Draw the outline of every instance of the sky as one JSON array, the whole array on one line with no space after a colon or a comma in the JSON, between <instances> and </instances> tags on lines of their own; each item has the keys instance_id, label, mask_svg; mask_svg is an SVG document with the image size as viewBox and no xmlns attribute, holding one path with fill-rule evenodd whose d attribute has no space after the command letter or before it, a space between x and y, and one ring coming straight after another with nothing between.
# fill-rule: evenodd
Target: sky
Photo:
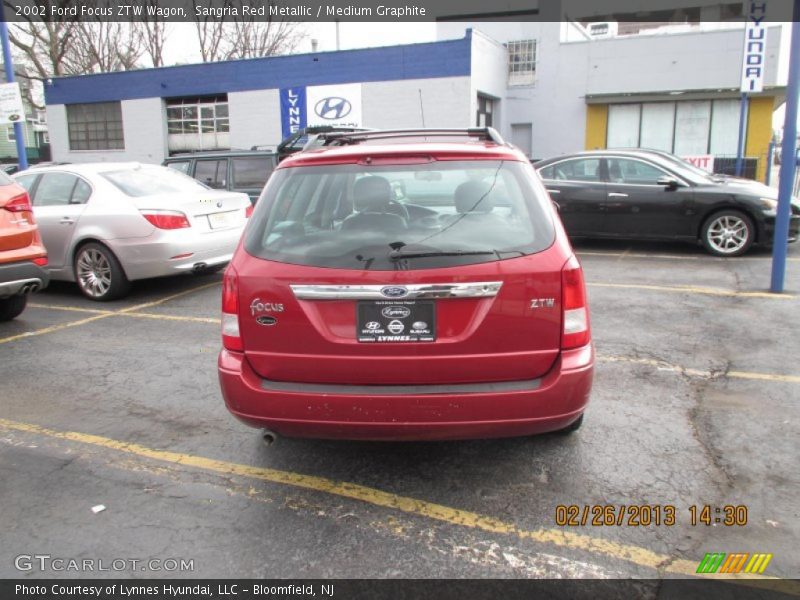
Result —
<instances>
[{"instance_id":1,"label":"sky","mask_svg":"<svg viewBox=\"0 0 800 600\"><path fill-rule=\"evenodd\" d=\"M340 49L346 49L415 43L436 40L436 23L400 23L380 22L366 23L340 22L339 28ZM199 44L194 23L171 23L168 39L165 49L165 64L200 62ZM336 24L331 22L302 24L307 36L297 47L296 53L312 52L311 39L318 40L318 51L336 51Z\"/></svg>"}]
</instances>

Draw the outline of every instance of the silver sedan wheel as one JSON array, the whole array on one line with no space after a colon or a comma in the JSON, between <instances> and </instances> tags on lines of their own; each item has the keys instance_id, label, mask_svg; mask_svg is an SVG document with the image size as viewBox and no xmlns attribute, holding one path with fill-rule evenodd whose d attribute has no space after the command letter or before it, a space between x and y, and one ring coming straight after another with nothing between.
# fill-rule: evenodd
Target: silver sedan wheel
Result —
<instances>
[{"instance_id":1,"label":"silver sedan wheel","mask_svg":"<svg viewBox=\"0 0 800 600\"><path fill-rule=\"evenodd\" d=\"M77 261L76 273L79 285L90 296L96 298L101 298L107 293L112 283L111 274L111 266L108 257L100 251L94 248L88 248L81 251Z\"/></svg>"},{"instance_id":2,"label":"silver sedan wheel","mask_svg":"<svg viewBox=\"0 0 800 600\"><path fill-rule=\"evenodd\" d=\"M721 254L733 254L742 250L748 244L751 233L748 225L742 218L732 215L724 215L714 219L708 227L707 232L707 242L714 250Z\"/></svg>"}]
</instances>

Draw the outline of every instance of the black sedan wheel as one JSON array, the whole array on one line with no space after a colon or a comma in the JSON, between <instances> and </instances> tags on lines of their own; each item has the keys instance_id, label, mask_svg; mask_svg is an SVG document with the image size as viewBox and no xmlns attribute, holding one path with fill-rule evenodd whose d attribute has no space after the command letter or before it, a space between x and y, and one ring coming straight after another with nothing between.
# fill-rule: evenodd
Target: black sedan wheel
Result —
<instances>
[{"instance_id":1,"label":"black sedan wheel","mask_svg":"<svg viewBox=\"0 0 800 600\"><path fill-rule=\"evenodd\" d=\"M83 294L92 300L99 301L108 301L121 297L128 292L130 285L120 264L112 252L103 245L96 243L89 243L80 248L75 256L74 268L76 280Z\"/></svg>"},{"instance_id":2,"label":"black sedan wheel","mask_svg":"<svg viewBox=\"0 0 800 600\"><path fill-rule=\"evenodd\" d=\"M730 257L742 255L751 247L755 236L755 228L751 219L743 213L735 210L726 210L714 214L706 221L702 229L701 240L705 248L714 255Z\"/></svg>"}]
</instances>

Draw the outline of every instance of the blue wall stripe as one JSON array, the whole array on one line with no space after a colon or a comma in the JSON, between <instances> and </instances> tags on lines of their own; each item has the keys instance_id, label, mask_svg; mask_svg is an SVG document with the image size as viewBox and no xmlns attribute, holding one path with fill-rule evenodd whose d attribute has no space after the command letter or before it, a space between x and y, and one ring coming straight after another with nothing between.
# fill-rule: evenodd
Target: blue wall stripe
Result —
<instances>
[{"instance_id":1,"label":"blue wall stripe","mask_svg":"<svg viewBox=\"0 0 800 600\"><path fill-rule=\"evenodd\" d=\"M327 84L465 76L469 76L471 71L471 31L462 39L408 45L241 60L99 74L53 78L53 82L45 86L46 104L70 104L161 97L176 97L221 94L229 92Z\"/></svg>"}]
</instances>

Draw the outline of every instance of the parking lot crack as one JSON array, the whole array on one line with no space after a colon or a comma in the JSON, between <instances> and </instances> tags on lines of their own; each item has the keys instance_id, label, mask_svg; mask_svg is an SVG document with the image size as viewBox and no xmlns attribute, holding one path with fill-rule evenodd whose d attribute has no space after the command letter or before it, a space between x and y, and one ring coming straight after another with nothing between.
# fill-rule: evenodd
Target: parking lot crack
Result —
<instances>
[{"instance_id":1,"label":"parking lot crack","mask_svg":"<svg viewBox=\"0 0 800 600\"><path fill-rule=\"evenodd\" d=\"M735 488L736 480L735 475L724 461L720 450L716 448L710 437L706 424L702 423L703 413L703 402L708 381L687 376L683 376L695 404L689 409L689 419L692 435L702 449L715 471L721 477L711 477L717 486L721 498ZM730 368L729 362L720 376L721 378Z\"/></svg>"}]
</instances>

